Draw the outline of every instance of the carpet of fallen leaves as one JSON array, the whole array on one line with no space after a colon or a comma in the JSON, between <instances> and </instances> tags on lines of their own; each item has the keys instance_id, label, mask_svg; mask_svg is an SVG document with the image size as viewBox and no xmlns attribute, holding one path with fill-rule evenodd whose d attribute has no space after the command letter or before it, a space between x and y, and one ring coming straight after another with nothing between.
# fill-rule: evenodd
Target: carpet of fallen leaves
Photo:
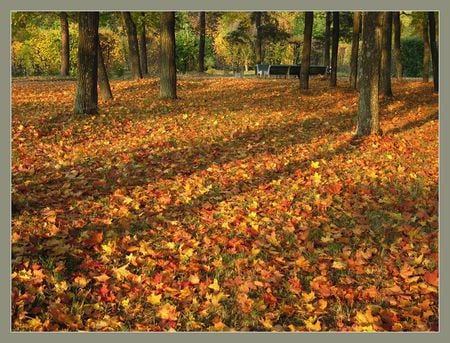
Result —
<instances>
[{"instance_id":1,"label":"carpet of fallen leaves","mask_svg":"<svg viewBox=\"0 0 450 343\"><path fill-rule=\"evenodd\" d=\"M313 79L310 91L300 93L297 80L212 78L179 80L178 101L158 100L158 79L111 82L115 100L100 104L100 114L92 116L72 115L75 86L73 81L12 82L12 197L16 207L12 217L12 330L229 331L438 331L438 96L432 92L432 85L415 82L394 83L395 99L381 101L381 125L385 135L356 141L352 139L356 121L357 93L344 85L330 90L325 80Z\"/></svg>"}]
</instances>

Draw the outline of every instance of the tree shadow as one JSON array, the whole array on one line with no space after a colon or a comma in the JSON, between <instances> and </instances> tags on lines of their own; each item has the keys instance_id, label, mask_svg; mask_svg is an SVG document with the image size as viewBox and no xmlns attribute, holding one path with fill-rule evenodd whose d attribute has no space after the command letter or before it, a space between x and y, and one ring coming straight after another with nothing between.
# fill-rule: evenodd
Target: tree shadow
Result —
<instances>
[{"instance_id":1,"label":"tree shadow","mask_svg":"<svg viewBox=\"0 0 450 343\"><path fill-rule=\"evenodd\" d=\"M435 112L431 114L430 114L422 119L411 122L409 122L403 126L394 128L389 130L384 133L386 134L392 134L392 135L404 132L422 126L431 121L438 120L439 118L439 112Z\"/></svg>"}]
</instances>

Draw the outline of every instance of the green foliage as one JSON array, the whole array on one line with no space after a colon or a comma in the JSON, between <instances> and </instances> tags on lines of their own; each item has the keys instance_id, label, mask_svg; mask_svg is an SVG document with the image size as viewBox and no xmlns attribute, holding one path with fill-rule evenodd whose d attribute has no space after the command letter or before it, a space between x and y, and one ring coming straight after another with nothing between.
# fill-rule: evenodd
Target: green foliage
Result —
<instances>
[{"instance_id":1,"label":"green foliage","mask_svg":"<svg viewBox=\"0 0 450 343\"><path fill-rule=\"evenodd\" d=\"M179 30L175 33L176 39L176 61L177 69L183 72L194 69L196 64L198 52L198 46L199 42L198 36L193 30L189 23L186 20L179 24ZM180 17L178 15L177 19L178 21Z\"/></svg>"},{"instance_id":2,"label":"green foliage","mask_svg":"<svg viewBox=\"0 0 450 343\"><path fill-rule=\"evenodd\" d=\"M60 69L60 52L61 48L60 29L35 29L25 41L21 42L17 41L13 42L11 61L13 75L55 75L59 73ZM75 24L69 25L70 39L70 74L74 76L77 62L77 48L78 32Z\"/></svg>"},{"instance_id":3,"label":"green foliage","mask_svg":"<svg viewBox=\"0 0 450 343\"><path fill-rule=\"evenodd\" d=\"M403 75L407 77L418 77L422 75L423 51L423 41L419 38L412 37L408 38L402 39L401 44L401 53L403 68Z\"/></svg>"}]
</instances>

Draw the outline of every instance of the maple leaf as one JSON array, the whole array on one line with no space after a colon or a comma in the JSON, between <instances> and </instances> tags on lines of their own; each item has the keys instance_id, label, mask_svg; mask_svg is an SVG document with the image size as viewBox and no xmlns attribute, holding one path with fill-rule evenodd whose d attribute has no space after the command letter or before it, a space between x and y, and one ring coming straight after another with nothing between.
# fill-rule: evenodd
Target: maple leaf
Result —
<instances>
[{"instance_id":1,"label":"maple leaf","mask_svg":"<svg viewBox=\"0 0 450 343\"><path fill-rule=\"evenodd\" d=\"M425 281L429 284L436 287L440 284L439 283L438 269L436 269L432 272L425 272L424 277Z\"/></svg>"},{"instance_id":2,"label":"maple leaf","mask_svg":"<svg viewBox=\"0 0 450 343\"><path fill-rule=\"evenodd\" d=\"M320 320L315 320L315 318L311 317L308 318L308 319L304 321L306 329L310 331L320 331L321 329L321 324Z\"/></svg>"},{"instance_id":3,"label":"maple leaf","mask_svg":"<svg viewBox=\"0 0 450 343\"><path fill-rule=\"evenodd\" d=\"M220 287L218 283L218 280L215 278L212 284L211 284L207 287L215 291L216 292L218 292L220 289Z\"/></svg>"},{"instance_id":4,"label":"maple leaf","mask_svg":"<svg viewBox=\"0 0 450 343\"><path fill-rule=\"evenodd\" d=\"M173 305L168 303L166 303L159 307L157 314L158 317L164 320L176 321L178 318L179 314L180 313L176 311L176 306Z\"/></svg>"},{"instance_id":5,"label":"maple leaf","mask_svg":"<svg viewBox=\"0 0 450 343\"><path fill-rule=\"evenodd\" d=\"M311 163L311 167L314 169L318 169L319 167L319 162L312 161Z\"/></svg>"},{"instance_id":6,"label":"maple leaf","mask_svg":"<svg viewBox=\"0 0 450 343\"><path fill-rule=\"evenodd\" d=\"M162 295L162 294L155 295L157 294L153 293L151 295L147 296L147 301L153 305L159 305L161 301Z\"/></svg>"}]
</instances>

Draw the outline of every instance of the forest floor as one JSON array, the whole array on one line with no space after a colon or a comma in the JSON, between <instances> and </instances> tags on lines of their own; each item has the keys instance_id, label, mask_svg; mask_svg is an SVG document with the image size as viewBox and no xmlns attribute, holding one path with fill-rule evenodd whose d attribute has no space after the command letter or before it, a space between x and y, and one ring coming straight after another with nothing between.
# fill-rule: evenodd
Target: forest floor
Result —
<instances>
[{"instance_id":1,"label":"forest floor","mask_svg":"<svg viewBox=\"0 0 450 343\"><path fill-rule=\"evenodd\" d=\"M438 96L432 92L432 83L411 82L393 83L394 99L381 101L381 125L384 135L354 141L358 93L344 85L330 90L325 80L314 78L309 91L299 92L297 79L180 79L177 101L159 100L159 80L112 81L113 101L100 103L98 116L72 115L76 82L69 81L12 82L12 197L15 206L12 216L12 330L228 331L438 331L438 116Z\"/></svg>"}]
</instances>

